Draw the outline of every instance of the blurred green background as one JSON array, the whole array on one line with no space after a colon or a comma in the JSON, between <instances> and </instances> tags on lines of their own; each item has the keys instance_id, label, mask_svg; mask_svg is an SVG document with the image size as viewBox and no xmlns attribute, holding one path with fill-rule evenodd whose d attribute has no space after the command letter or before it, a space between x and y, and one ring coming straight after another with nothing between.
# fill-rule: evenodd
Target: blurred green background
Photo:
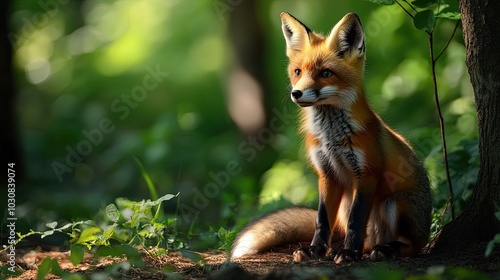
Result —
<instances>
[{"instance_id":1,"label":"blurred green background","mask_svg":"<svg viewBox=\"0 0 500 280\"><path fill-rule=\"evenodd\" d=\"M346 12L358 12L365 29L367 45L366 88L370 102L386 122L409 139L428 168L434 186L436 211L444 210L447 194L440 148L441 142L431 82L427 35L415 29L411 20L397 5L386 7L363 1L263 1L219 0L182 1L178 0L98 0L76 1L64 0L22 1L12 1L11 23L17 94L17 113L26 177L17 192L18 231L45 228L45 223L54 220L71 221L90 218L102 207L119 196L137 200L151 197L133 157L140 159L160 194L180 193L179 200L166 202L165 211L171 215L178 214L180 224L196 233L204 233L222 226L231 228L257 216L257 212L292 204L316 205L315 175L305 160L301 139L296 130L298 107L289 100L289 83L285 70L287 63L279 16L280 11L288 11L314 30L327 33ZM464 62L465 52L460 28L437 65L438 83L447 132L451 169L457 199L466 199L477 177L477 127L472 91ZM455 25L454 21L440 20L435 31L437 53L445 45Z\"/></svg>"}]
</instances>

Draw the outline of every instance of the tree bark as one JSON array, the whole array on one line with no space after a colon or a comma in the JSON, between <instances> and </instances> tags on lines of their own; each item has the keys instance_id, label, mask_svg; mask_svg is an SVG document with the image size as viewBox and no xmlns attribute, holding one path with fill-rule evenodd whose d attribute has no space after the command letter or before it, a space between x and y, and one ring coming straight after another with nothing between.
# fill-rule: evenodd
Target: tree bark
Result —
<instances>
[{"instance_id":1,"label":"tree bark","mask_svg":"<svg viewBox=\"0 0 500 280\"><path fill-rule=\"evenodd\" d=\"M500 122L500 20L497 13L500 9L500 0L460 0L460 10L462 17L463 34L466 50L466 63L474 93L478 119L480 170L473 194L464 210L455 220L444 226L433 244L433 252L439 252L457 250L470 244L479 243L491 240L495 234L500 232L500 223L494 216L495 209L494 202L500 204L500 169L498 165L500 161L500 130L498 126Z\"/></svg>"}]
</instances>

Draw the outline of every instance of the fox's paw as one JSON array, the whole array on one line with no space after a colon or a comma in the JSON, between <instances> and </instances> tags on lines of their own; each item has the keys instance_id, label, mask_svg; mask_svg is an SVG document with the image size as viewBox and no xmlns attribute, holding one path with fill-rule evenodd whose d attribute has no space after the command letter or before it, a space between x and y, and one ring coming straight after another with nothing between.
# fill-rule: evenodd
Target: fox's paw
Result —
<instances>
[{"instance_id":1,"label":"fox's paw","mask_svg":"<svg viewBox=\"0 0 500 280\"><path fill-rule=\"evenodd\" d=\"M343 249L338 252L337 253L334 258L334 262L337 264L349 262L353 262L358 260L359 258L359 254L352 250L347 249Z\"/></svg>"},{"instance_id":2,"label":"fox's paw","mask_svg":"<svg viewBox=\"0 0 500 280\"><path fill-rule=\"evenodd\" d=\"M394 248L388 245L376 245L372 250L370 254L370 260L375 262L380 261L391 261L395 259L396 257L396 252Z\"/></svg>"},{"instance_id":3,"label":"fox's paw","mask_svg":"<svg viewBox=\"0 0 500 280\"><path fill-rule=\"evenodd\" d=\"M327 250L327 248L323 246L310 246L306 247L302 247L296 250L293 254L294 262L300 262L311 259L319 259L325 257Z\"/></svg>"}]
</instances>

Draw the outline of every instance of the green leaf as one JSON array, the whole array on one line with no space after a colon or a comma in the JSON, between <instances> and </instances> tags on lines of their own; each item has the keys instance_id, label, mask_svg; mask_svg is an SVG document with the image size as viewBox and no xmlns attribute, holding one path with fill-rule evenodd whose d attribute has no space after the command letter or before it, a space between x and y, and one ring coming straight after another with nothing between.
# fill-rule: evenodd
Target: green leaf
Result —
<instances>
[{"instance_id":1,"label":"green leaf","mask_svg":"<svg viewBox=\"0 0 500 280\"><path fill-rule=\"evenodd\" d=\"M122 254L121 250L117 249L116 247L108 246L102 246L97 249L96 254L98 256L105 257L106 256L114 257L118 257L122 256Z\"/></svg>"},{"instance_id":2,"label":"green leaf","mask_svg":"<svg viewBox=\"0 0 500 280\"><path fill-rule=\"evenodd\" d=\"M46 279L45 278L45 276L49 274L51 270L52 266L52 261L51 259L47 257L42 262L38 267L37 279L40 280Z\"/></svg>"},{"instance_id":3,"label":"green leaf","mask_svg":"<svg viewBox=\"0 0 500 280\"><path fill-rule=\"evenodd\" d=\"M138 250L131 246L125 245L121 245L119 246L103 246L99 247L96 253L96 255L103 257L103 256L120 257L125 254L127 257L135 257L140 256L140 252Z\"/></svg>"},{"instance_id":4,"label":"green leaf","mask_svg":"<svg viewBox=\"0 0 500 280\"><path fill-rule=\"evenodd\" d=\"M485 256L486 258L490 256L495 246L495 243L492 241L490 241L487 245L485 252Z\"/></svg>"},{"instance_id":5,"label":"green leaf","mask_svg":"<svg viewBox=\"0 0 500 280\"><path fill-rule=\"evenodd\" d=\"M149 175L141 162L138 157L134 156L134 159L139 167L141 171L141 174L147 185L150 192L150 195L153 200L154 200L158 199L158 195L155 187Z\"/></svg>"},{"instance_id":6,"label":"green leaf","mask_svg":"<svg viewBox=\"0 0 500 280\"><path fill-rule=\"evenodd\" d=\"M444 18L452 20L457 20L461 19L461 15L460 13L458 1L454 0L445 0L439 5L439 9L436 14L437 19L438 18Z\"/></svg>"},{"instance_id":7,"label":"green leaf","mask_svg":"<svg viewBox=\"0 0 500 280\"><path fill-rule=\"evenodd\" d=\"M46 223L46 226L51 229L55 229L57 227L58 223L59 222L49 222L51 223Z\"/></svg>"},{"instance_id":8,"label":"green leaf","mask_svg":"<svg viewBox=\"0 0 500 280\"><path fill-rule=\"evenodd\" d=\"M432 10L425 10L420 12L419 12L415 15L413 19L414 21L414 25L417 29L429 32L433 30L435 22L435 19L434 14Z\"/></svg>"},{"instance_id":9,"label":"green leaf","mask_svg":"<svg viewBox=\"0 0 500 280\"><path fill-rule=\"evenodd\" d=\"M180 251L182 256L189 259L195 263L199 263L204 264L206 263L206 260L198 253L191 251L186 250L182 250Z\"/></svg>"},{"instance_id":10,"label":"green leaf","mask_svg":"<svg viewBox=\"0 0 500 280\"><path fill-rule=\"evenodd\" d=\"M52 265L51 263L52 268L51 270L52 274L56 275L57 276L63 276L65 273L61 268L57 260L56 259L52 259Z\"/></svg>"},{"instance_id":11,"label":"green leaf","mask_svg":"<svg viewBox=\"0 0 500 280\"><path fill-rule=\"evenodd\" d=\"M50 235L54 234L54 230L50 230L43 232L43 234L41 236L42 239L46 237L46 236L50 236Z\"/></svg>"},{"instance_id":12,"label":"green leaf","mask_svg":"<svg viewBox=\"0 0 500 280\"><path fill-rule=\"evenodd\" d=\"M391 5L395 4L395 1L393 0L367 0L369 1L376 4L383 5Z\"/></svg>"},{"instance_id":13,"label":"green leaf","mask_svg":"<svg viewBox=\"0 0 500 280\"><path fill-rule=\"evenodd\" d=\"M356 268L352 272L356 279L377 279L392 280L405 279L404 275L405 275L404 271L399 269L395 269L393 270L388 268L386 264L380 264L382 265L362 268Z\"/></svg>"},{"instance_id":14,"label":"green leaf","mask_svg":"<svg viewBox=\"0 0 500 280\"><path fill-rule=\"evenodd\" d=\"M169 251L164 248L159 248L154 252L156 256L160 256L167 255Z\"/></svg>"},{"instance_id":15,"label":"green leaf","mask_svg":"<svg viewBox=\"0 0 500 280\"><path fill-rule=\"evenodd\" d=\"M454 267L446 269L446 272L441 279L465 279L484 280L491 279L491 277L481 272L472 270L464 267Z\"/></svg>"},{"instance_id":16,"label":"green leaf","mask_svg":"<svg viewBox=\"0 0 500 280\"><path fill-rule=\"evenodd\" d=\"M99 227L91 227L83 230L79 237L76 241L75 244L84 244L90 242L88 241L93 241L97 239L96 233L98 233L102 231Z\"/></svg>"},{"instance_id":17,"label":"green leaf","mask_svg":"<svg viewBox=\"0 0 500 280\"><path fill-rule=\"evenodd\" d=\"M74 225L71 223L69 223L65 225L58 229L59 230L61 231L71 227L72 226Z\"/></svg>"},{"instance_id":18,"label":"green leaf","mask_svg":"<svg viewBox=\"0 0 500 280\"><path fill-rule=\"evenodd\" d=\"M126 256L130 263L136 267L143 267L144 265L140 251L131 246L125 245L118 246L100 246L96 252L96 255L102 257L106 256L115 257L121 257L124 255Z\"/></svg>"},{"instance_id":19,"label":"green leaf","mask_svg":"<svg viewBox=\"0 0 500 280\"><path fill-rule=\"evenodd\" d=\"M174 195L172 194L167 194L159 198L157 201L164 202L162 201L171 200L173 198L177 197L180 194L178 193Z\"/></svg>"},{"instance_id":20,"label":"green leaf","mask_svg":"<svg viewBox=\"0 0 500 280\"><path fill-rule=\"evenodd\" d=\"M102 235L104 240L108 240L109 239L113 236L115 229L116 228L118 224L115 223L107 227L104 231Z\"/></svg>"},{"instance_id":21,"label":"green leaf","mask_svg":"<svg viewBox=\"0 0 500 280\"><path fill-rule=\"evenodd\" d=\"M461 14L458 12L441 12L443 13L439 13L435 16L438 18L443 18L453 20L460 20L461 18Z\"/></svg>"},{"instance_id":22,"label":"green leaf","mask_svg":"<svg viewBox=\"0 0 500 280\"><path fill-rule=\"evenodd\" d=\"M224 227L220 227L218 231L218 235L221 240L225 240L228 233L228 229L227 231Z\"/></svg>"},{"instance_id":23,"label":"green leaf","mask_svg":"<svg viewBox=\"0 0 500 280\"><path fill-rule=\"evenodd\" d=\"M84 250L83 246L77 245L73 246L72 245L70 252L70 259L73 265L77 265L80 264L83 259L84 255Z\"/></svg>"},{"instance_id":24,"label":"green leaf","mask_svg":"<svg viewBox=\"0 0 500 280\"><path fill-rule=\"evenodd\" d=\"M163 266L163 271L166 272L177 272L177 270L175 266L170 264L167 264Z\"/></svg>"},{"instance_id":25,"label":"green leaf","mask_svg":"<svg viewBox=\"0 0 500 280\"><path fill-rule=\"evenodd\" d=\"M120 245L118 248L120 251L128 257L139 257L141 254L138 250L131 246L127 245Z\"/></svg>"},{"instance_id":26,"label":"green leaf","mask_svg":"<svg viewBox=\"0 0 500 280\"><path fill-rule=\"evenodd\" d=\"M421 8L425 8L431 5L438 3L438 1L436 0L415 0L414 2L413 0L411 4L417 7Z\"/></svg>"},{"instance_id":27,"label":"green leaf","mask_svg":"<svg viewBox=\"0 0 500 280\"><path fill-rule=\"evenodd\" d=\"M119 213L117 208L115 204L111 203L112 204L107 205L105 209L106 215L109 220L113 222L117 222L119 219Z\"/></svg>"}]
</instances>

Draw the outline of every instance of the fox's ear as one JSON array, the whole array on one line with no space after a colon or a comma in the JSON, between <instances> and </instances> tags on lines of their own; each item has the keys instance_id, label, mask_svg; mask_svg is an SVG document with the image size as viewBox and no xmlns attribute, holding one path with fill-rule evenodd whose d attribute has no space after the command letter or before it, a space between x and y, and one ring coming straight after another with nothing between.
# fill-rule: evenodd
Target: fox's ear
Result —
<instances>
[{"instance_id":1,"label":"fox's ear","mask_svg":"<svg viewBox=\"0 0 500 280\"><path fill-rule=\"evenodd\" d=\"M342 18L334 27L331 32L328 39L329 44L339 57L348 57L353 56L360 57L364 55L365 51L365 46L363 30L359 17L354 13L349 13Z\"/></svg>"},{"instance_id":2,"label":"fox's ear","mask_svg":"<svg viewBox=\"0 0 500 280\"><path fill-rule=\"evenodd\" d=\"M282 12L280 15L282 24L282 30L286 41L287 49L287 55L290 56L294 52L303 50L309 43L309 35L312 31L302 23L294 17L286 12Z\"/></svg>"}]
</instances>

